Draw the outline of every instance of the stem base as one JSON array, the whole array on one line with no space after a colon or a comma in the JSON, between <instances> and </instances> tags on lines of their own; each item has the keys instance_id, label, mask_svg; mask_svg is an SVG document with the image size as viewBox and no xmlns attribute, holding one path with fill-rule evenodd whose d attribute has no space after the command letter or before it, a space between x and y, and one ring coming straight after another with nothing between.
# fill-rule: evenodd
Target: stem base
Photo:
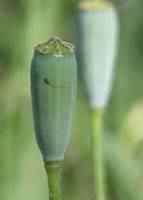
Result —
<instances>
[{"instance_id":1,"label":"stem base","mask_svg":"<svg viewBox=\"0 0 143 200\"><path fill-rule=\"evenodd\" d=\"M60 161L47 161L49 162L45 162L45 168L47 173L48 179L49 195L49 200L60 200L64 199L62 197L62 188L61 184L62 170L62 163L64 162Z\"/></svg>"}]
</instances>

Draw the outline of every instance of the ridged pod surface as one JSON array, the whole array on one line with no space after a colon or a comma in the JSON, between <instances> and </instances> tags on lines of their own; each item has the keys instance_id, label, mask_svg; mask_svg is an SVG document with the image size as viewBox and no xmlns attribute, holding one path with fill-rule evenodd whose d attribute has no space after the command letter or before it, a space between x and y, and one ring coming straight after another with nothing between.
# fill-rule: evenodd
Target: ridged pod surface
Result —
<instances>
[{"instance_id":1,"label":"ridged pod surface","mask_svg":"<svg viewBox=\"0 0 143 200\"><path fill-rule=\"evenodd\" d=\"M111 3L103 0L104 1L83 1L80 5L78 19L78 53L80 61L82 77L83 83L87 94L89 98L90 104L92 108L98 107L103 108L107 104L109 96L111 90L111 86L114 68L114 62L116 53L118 30L118 23L117 14L115 9Z\"/></svg>"},{"instance_id":2,"label":"ridged pod surface","mask_svg":"<svg viewBox=\"0 0 143 200\"><path fill-rule=\"evenodd\" d=\"M73 46L69 43L65 42L58 38L54 37L47 42L39 45L35 47L34 55L32 60L31 71L31 83L32 103L36 136L36 138L45 161L56 161L64 159L64 154L70 138L71 127L72 113L74 108L76 93L76 68L77 66Z\"/></svg>"}]
</instances>

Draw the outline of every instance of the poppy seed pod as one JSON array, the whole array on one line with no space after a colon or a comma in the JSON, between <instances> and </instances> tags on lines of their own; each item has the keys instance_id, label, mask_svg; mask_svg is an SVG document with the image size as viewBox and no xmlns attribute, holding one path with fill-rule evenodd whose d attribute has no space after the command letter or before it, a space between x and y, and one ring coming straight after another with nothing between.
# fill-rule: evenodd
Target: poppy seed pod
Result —
<instances>
[{"instance_id":1,"label":"poppy seed pod","mask_svg":"<svg viewBox=\"0 0 143 200\"><path fill-rule=\"evenodd\" d=\"M64 41L56 37L55 37L46 42L41 44L35 47L35 50L32 62L31 69L31 84L32 102L34 121L36 136L37 141L45 161L59 161L64 159L64 154L70 138L71 127L72 113L75 101L76 93L76 68L77 66L73 47L71 44Z\"/></svg>"},{"instance_id":2,"label":"poppy seed pod","mask_svg":"<svg viewBox=\"0 0 143 200\"><path fill-rule=\"evenodd\" d=\"M113 74L114 61L116 52L117 39L118 31L118 25L117 14L115 9L110 2L102 0L104 1L84 1L80 3L79 13L78 20L78 55L81 62L80 65L81 65L82 79L86 90L85 90L89 99L91 107L93 108L97 107L102 108L107 104L108 99L111 89L111 85Z\"/></svg>"}]
</instances>

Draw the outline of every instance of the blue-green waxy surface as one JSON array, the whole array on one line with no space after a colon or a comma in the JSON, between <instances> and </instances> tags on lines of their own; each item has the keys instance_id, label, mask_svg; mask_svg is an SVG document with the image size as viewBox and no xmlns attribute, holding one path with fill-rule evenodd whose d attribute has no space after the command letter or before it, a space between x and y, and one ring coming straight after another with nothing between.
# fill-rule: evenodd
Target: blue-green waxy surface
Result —
<instances>
[{"instance_id":1,"label":"blue-green waxy surface","mask_svg":"<svg viewBox=\"0 0 143 200\"><path fill-rule=\"evenodd\" d=\"M36 134L36 138L43 156L43 159L46 161L63 160L65 151L70 139L72 115L74 107L76 95L76 61L74 53L70 52L69 54L63 55L58 56L53 54L41 54L35 51L32 61L31 70L31 84L32 102L34 121L35 130Z\"/></svg>"}]
</instances>

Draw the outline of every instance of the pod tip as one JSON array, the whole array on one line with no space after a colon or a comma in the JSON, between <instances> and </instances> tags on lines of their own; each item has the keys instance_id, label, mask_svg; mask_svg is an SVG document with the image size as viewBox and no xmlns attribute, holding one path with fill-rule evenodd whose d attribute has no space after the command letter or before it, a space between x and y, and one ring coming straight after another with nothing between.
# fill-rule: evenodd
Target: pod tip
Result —
<instances>
[{"instance_id":1,"label":"pod tip","mask_svg":"<svg viewBox=\"0 0 143 200\"><path fill-rule=\"evenodd\" d=\"M84 11L88 11L100 9L105 9L112 8L112 3L108 1L105 0L99 1L85 0L87 1L83 0L85 1L81 1L79 5L79 9Z\"/></svg>"},{"instance_id":2,"label":"pod tip","mask_svg":"<svg viewBox=\"0 0 143 200\"><path fill-rule=\"evenodd\" d=\"M39 53L44 55L47 54L52 54L56 56L62 56L66 54L73 53L74 51L74 47L71 43L64 41L60 38L55 36L56 37L52 37L47 41L43 43L38 44L35 48L35 51Z\"/></svg>"}]
</instances>

